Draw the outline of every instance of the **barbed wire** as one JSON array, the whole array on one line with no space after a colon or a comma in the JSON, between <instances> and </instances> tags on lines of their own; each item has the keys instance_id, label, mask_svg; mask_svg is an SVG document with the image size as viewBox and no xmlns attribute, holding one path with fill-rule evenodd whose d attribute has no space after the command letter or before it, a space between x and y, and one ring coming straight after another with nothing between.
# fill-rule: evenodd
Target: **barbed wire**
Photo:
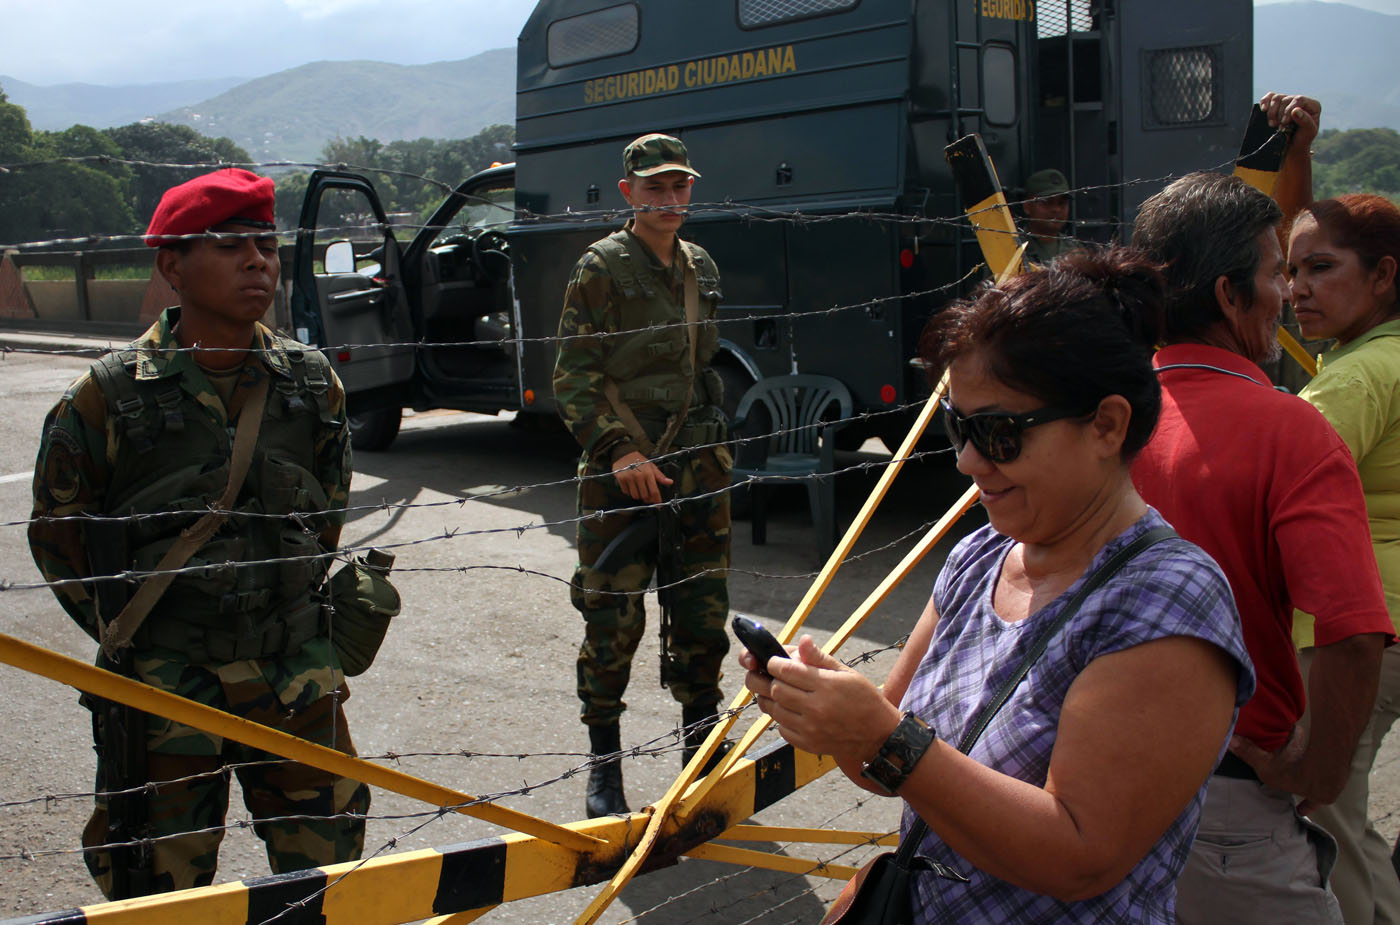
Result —
<instances>
[{"instance_id":1,"label":"barbed wire","mask_svg":"<svg viewBox=\"0 0 1400 925\"><path fill-rule=\"evenodd\" d=\"M577 751L511 752L483 752L465 748L449 750L392 750L358 757L366 761L400 762L407 759L437 758L448 759L521 761L538 758L586 758L584 762L569 769L555 779L530 786L535 790L572 778L616 757L629 758L660 757L683 749L685 736L709 725L713 721L709 718L690 724L681 724L641 744L611 755L599 756ZM177 777L149 781L140 785L113 790L68 791L60 793L47 793L33 797L0 801L0 810L42 805L46 807L73 800L92 800L151 793L168 786L199 781L215 777L229 777L245 769L300 764L293 759L272 758L222 764L218 767ZM865 650L842 660L847 666L854 667L871 662L887 653L902 649L908 638L907 634L892 643ZM392 819L410 818L403 814L381 816L352 814L324 815L299 814L260 821L281 821L285 819L333 819L337 818ZM721 720L752 710L755 705L751 702L738 710L722 710L717 714ZM482 797L461 806L475 805L480 802L494 802L500 795ZM122 847L142 842L105 844L97 848ZM511 790L503 795L522 795L530 791ZM246 828L246 824L234 823L225 828ZM73 849L62 853L71 853L84 849ZM1 855L0 860L11 859Z\"/></svg>"},{"instance_id":2,"label":"barbed wire","mask_svg":"<svg viewBox=\"0 0 1400 925\"><path fill-rule=\"evenodd\" d=\"M505 486L463 498L426 502L386 502L348 506L330 511L283 514L254 511L238 512L238 516L251 520L325 517L356 513L425 508L462 507L469 501L483 500L593 481L605 481L615 476L608 470L542 482ZM733 446L756 444L818 428L865 423L886 418L893 419L922 408L924 401L917 401L821 421L815 425L795 425L758 433L735 433L725 440L697 444L655 455L648 460L657 465L682 460L698 452ZM32 516L23 520L0 521L0 527L27 527L32 524L91 523L138 523L149 520L197 517L214 509L207 507L193 510L142 512L118 515L89 513ZM890 463L911 461L946 452L941 449L917 451L907 457L889 459ZM816 477L820 473L809 475L784 475L762 476L763 480L794 482ZM748 482L735 483L734 487L741 487L760 478L756 477ZM859 464L867 467L885 465L881 462ZM672 503L668 501L651 507L663 507ZM644 512L644 506L627 509ZM644 464L636 463L625 468L632 469ZM848 470L842 469L829 474L841 474Z\"/></svg>"},{"instance_id":3,"label":"barbed wire","mask_svg":"<svg viewBox=\"0 0 1400 925\"><path fill-rule=\"evenodd\" d=\"M801 483L810 480L832 479L843 475L884 468L896 462L906 462L950 454L951 450L945 449L916 451L905 457L858 462L827 472L804 475L768 474L748 477L715 490L691 492L683 497L625 508L515 525L470 529L446 526L428 536L374 545L343 545L334 551L195 564L165 569L132 568L110 573L34 581L0 578L0 592L52 590L117 581L137 581L160 575L208 575L212 572L233 572L283 563L331 563L337 560L348 561L356 555L376 549L391 551L411 548L427 544L473 537L513 534L519 537L527 532L577 526L621 513L634 516L651 512L674 514L687 504L699 503L729 494L737 488L759 486L771 482ZM281 515L293 520L316 515L310 513L303 515ZM446 504L462 506L468 499L454 499ZM528 573L532 570L510 566L509 569ZM444 506L441 502L427 502L432 507ZM107 520L123 520L121 516Z\"/></svg>"},{"instance_id":4,"label":"barbed wire","mask_svg":"<svg viewBox=\"0 0 1400 925\"><path fill-rule=\"evenodd\" d=\"M293 167L369 173L412 179L456 197L511 212L517 222L567 222L585 224L604 224L632 211L628 208L602 207L595 210L574 210L540 214L527 209L505 209L500 203L456 192L456 187L426 174L371 165L282 161L195 163L163 162L98 154L62 156L0 165L0 171L15 172L68 163L95 163L182 170L207 168L211 170L234 167L252 170ZM727 215L757 221L819 223L853 218L901 224L917 223L971 227L968 214L944 217L912 213L885 213L858 210L838 213L814 203L813 207L821 210L804 212L800 206L780 208L765 204L737 202L729 199L693 203L687 208L690 215ZM130 240L144 243L145 233L97 234L40 241L0 243L0 249L18 250ZM1091 184L1067 189L1066 196L1151 184L1165 184L1181 176L1170 172L1158 176L1130 178L1111 183ZM345 227L360 229L367 227L442 228L454 227L390 222ZM1217 171L1232 167L1238 158L1232 158L1203 170ZM1279 129L1252 154L1265 149L1283 130ZM1038 197L1006 200L1008 205L1019 206Z\"/></svg>"},{"instance_id":5,"label":"barbed wire","mask_svg":"<svg viewBox=\"0 0 1400 925\"><path fill-rule=\"evenodd\" d=\"M779 210L767 205L738 203L726 201L694 204L691 215L729 215L753 222L786 222L797 224L858 220L955 228L959 232L972 230L971 219L966 215L950 218L856 210L842 213L805 213L799 208ZM304 821L312 819L357 819L367 821L417 821L407 832L389 839L342 876L347 876L375 857L396 847L401 840L419 832L458 807L440 807L424 812L374 815L341 814L329 816L288 816L256 821L240 820L221 826L198 831L207 832L250 828L259 822L276 821ZM916 293L908 293L823 309L798 311L779 315L769 314L713 320L715 324L760 320L796 319L841 311L866 310L907 299L928 298L960 287L981 270L981 266L974 266L962 279L937 288ZM577 517L551 522L469 531L444 529L443 534L392 544L386 548L400 548L459 537L510 532L522 535L528 530L573 525L586 518ZM525 794L569 780L592 767L600 760L607 760L614 756L590 757L589 761L569 768L555 777L535 783L524 782L521 787L498 791L478 797L463 805L470 806ZM335 345L341 349L403 347L430 349L441 347L518 345L523 348L526 344L559 341L559 337L529 338L515 338L430 344L418 342L404 342L389 344L357 344ZM475 757L510 758L518 760L546 757L570 756L580 754L552 752L510 754L496 753L477 753L460 750L454 752L387 752L378 757L385 761L412 757L470 758ZM598 210L596 215L571 211L563 213L534 215L522 210L513 212L517 220L538 222L553 221L587 224L614 221L624 213L619 209ZM632 758L670 753L682 747L685 728L679 727L642 745L619 752L620 757ZM74 243L114 242L125 239L142 239L144 235L91 235L83 237L0 246L20 250ZM482 499L482 495L440 502L368 505L356 507L354 511L382 510L386 513L415 507L462 506L466 501ZM484 564L450 567L418 567L400 568L395 571L462 571L479 568L505 568L558 581L567 581L534 569ZM290 556L250 563L228 563L233 567L280 561L296 561L330 559L368 550L369 546L352 546L336 552L310 556ZM0 580L0 590L28 590L57 587L96 579L65 579L51 582L25 583ZM0 808L11 808L42 803L47 806L56 800L97 797L97 792L79 794L46 795L32 799L0 803ZM1158 178L1142 178L1123 181L1119 183L1080 187L1069 192L1073 194L1175 179L1174 174ZM25 851L15 855L0 855L0 860L31 860L42 855L82 853L83 848L71 849L54 849L37 854ZM452 189L448 185L428 177L403 171L392 171L374 167L352 168L415 178L447 190ZM828 477L890 464L883 461L878 463L860 463L820 477ZM14 169L29 169L57 161L83 160L85 158L60 158L46 161L4 166ZM167 836L96 846L109 848L150 844ZM857 663L867 661L894 647L887 646L857 655L851 661ZM126 579L144 578L161 572L130 570L111 577ZM273 922L309 901L313 896L288 906L265 922ZM116 159L135 165L169 167L192 167L213 165L178 165ZM537 486L519 486L490 493L488 497L525 491ZM903 542L926 529L927 525L885 545L881 550ZM37 350L22 348L5 350L9 352L60 353L60 350ZM267 162L259 166L317 166L287 162ZM16 527L29 525L35 519L5 522L4 526ZM664 502L660 505L641 506L637 510L673 507L676 502ZM577 478L539 484L553 487L576 482ZM208 568L208 567L168 570L175 575ZM235 774L233 765L207 774ZM700 496L696 499L712 497L732 489L727 488ZM911 405L896 409L881 410L877 413L901 413ZM386 226L421 229L429 226L391 225ZM131 793L144 791L145 787L111 793ZM683 897L689 893L662 902L662 907ZM853 846L844 850L839 857L862 846ZM783 577L810 578L812 573ZM910 460L930 454L914 453ZM749 572L755 576L774 577L757 572ZM869 550L860 556L872 555L878 550ZM729 574L745 573L731 568ZM139 516L164 516L164 511L156 514ZM351 165L334 165L343 169ZM663 739L667 740L665 744L657 744ZM80 518L52 518L56 520ZM638 916L649 914L649 909Z\"/></svg>"}]
</instances>

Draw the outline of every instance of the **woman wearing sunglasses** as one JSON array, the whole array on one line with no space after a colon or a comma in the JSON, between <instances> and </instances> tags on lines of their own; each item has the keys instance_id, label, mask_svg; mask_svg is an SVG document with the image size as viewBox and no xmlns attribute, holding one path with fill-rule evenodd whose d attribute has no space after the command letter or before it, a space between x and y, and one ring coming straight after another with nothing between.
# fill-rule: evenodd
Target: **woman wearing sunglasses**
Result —
<instances>
[{"instance_id":1,"label":"woman wearing sunglasses","mask_svg":"<svg viewBox=\"0 0 1400 925\"><path fill-rule=\"evenodd\" d=\"M1164 521L1137 497L1128 464L1152 433L1161 400L1149 355L1161 329L1161 288L1154 269L1127 250L1072 255L942 311L932 320L920 346L931 373L951 375L944 417L959 469L977 482L990 523L956 546L882 691L803 637L792 660L772 659L762 667L745 652L746 683L789 742L807 751L833 755L853 782L875 793L903 798L903 838L925 823L911 892L916 922L1172 922L1176 879L1192 841L1207 778L1224 749L1237 711L1255 685L1227 582L1215 564L1195 546L1172 535L1144 548L1096 588L1088 576ZM965 755L971 725L981 725L1000 687L1015 685ZM1038 658L1026 654L1041 638L1049 641ZM1094 587L1074 607L1068 606L1085 586ZM1029 661L1029 673L1017 684L1017 670Z\"/></svg>"},{"instance_id":2,"label":"woman wearing sunglasses","mask_svg":"<svg viewBox=\"0 0 1400 925\"><path fill-rule=\"evenodd\" d=\"M1357 194L1311 203L1291 223L1288 254L1292 304L1304 336L1310 339L1336 338L1336 345L1320 357L1318 375L1299 393L1329 420L1349 449L1360 473L1376 556L1392 620L1400 616L1400 419L1400 310L1396 282L1400 253L1400 210L1381 196ZM1347 923L1400 920L1400 885L1391 862L1391 850L1368 818L1369 776L1379 746L1400 713L1400 646L1384 651L1378 695L1370 722L1359 739L1345 787L1335 802L1315 808L1310 816L1338 840L1339 856L1331 881ZM1300 662L1307 672L1315 656L1312 616L1299 614L1294 622L1294 638L1300 647Z\"/></svg>"}]
</instances>

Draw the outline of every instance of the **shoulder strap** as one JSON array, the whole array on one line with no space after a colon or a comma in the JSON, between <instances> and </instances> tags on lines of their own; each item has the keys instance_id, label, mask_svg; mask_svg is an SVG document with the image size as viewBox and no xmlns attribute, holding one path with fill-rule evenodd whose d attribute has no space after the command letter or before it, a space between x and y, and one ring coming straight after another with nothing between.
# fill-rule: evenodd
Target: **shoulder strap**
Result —
<instances>
[{"instance_id":1,"label":"shoulder strap","mask_svg":"<svg viewBox=\"0 0 1400 925\"><path fill-rule=\"evenodd\" d=\"M1026 653L1016 671L1006 679L995 695L965 732L957 749L967 755L985 729L1048 646L1058 632L1078 610L1089 595L1100 587L1132 559L1146 549L1178 534L1169 525L1150 529L1116 553L1096 569ZM898 861L905 866L910 862L927 829L927 824L920 817L901 844L898 853Z\"/></svg>"},{"instance_id":2,"label":"shoulder strap","mask_svg":"<svg viewBox=\"0 0 1400 925\"><path fill-rule=\"evenodd\" d=\"M155 573L146 579L111 623L99 626L102 648L110 658L116 660L175 577L173 572L184 566L191 556L210 540L227 517L246 478L256 444L268 392L270 375L266 372L243 403L239 413L232 451L228 483L221 497L214 502L212 509L181 534L155 567Z\"/></svg>"},{"instance_id":3,"label":"shoulder strap","mask_svg":"<svg viewBox=\"0 0 1400 925\"><path fill-rule=\"evenodd\" d=\"M700 372L696 367L699 313L698 285L694 255L689 245L677 236L676 241L676 256L683 261L684 284L685 319L691 371L691 375L687 382L686 395L679 410L671 418L666 429L657 445L658 452L665 453L687 417L694 394L695 381Z\"/></svg>"}]
</instances>

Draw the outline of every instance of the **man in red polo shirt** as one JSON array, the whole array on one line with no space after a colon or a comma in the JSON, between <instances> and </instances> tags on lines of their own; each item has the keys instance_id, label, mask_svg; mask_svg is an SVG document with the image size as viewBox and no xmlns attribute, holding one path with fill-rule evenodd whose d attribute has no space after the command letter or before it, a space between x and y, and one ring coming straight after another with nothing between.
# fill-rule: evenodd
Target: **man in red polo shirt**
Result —
<instances>
[{"instance_id":1,"label":"man in red polo shirt","mask_svg":"<svg viewBox=\"0 0 1400 925\"><path fill-rule=\"evenodd\" d=\"M1351 756L1374 702L1382 649L1394 639L1371 544L1359 475L1347 448L1324 418L1300 398L1275 390L1258 364L1279 357L1275 333L1287 292L1276 226L1283 215L1273 200L1234 177L1199 173L1178 180L1144 204L1135 223L1134 243L1163 263L1168 284L1167 345L1154 357L1163 391L1163 410L1153 438L1133 464L1137 490L1185 537L1211 553L1229 578L1258 678L1257 693L1240 713L1230 748L1211 779L1198 836L1178 886L1179 922L1342 922L1327 880L1337 852L1331 837L1304 817L1308 805L1334 801L1346 781ZM1317 655L1306 694L1291 636L1294 607L1317 615ZM1298 724L1310 697L1313 720L1309 735Z\"/></svg>"}]
</instances>

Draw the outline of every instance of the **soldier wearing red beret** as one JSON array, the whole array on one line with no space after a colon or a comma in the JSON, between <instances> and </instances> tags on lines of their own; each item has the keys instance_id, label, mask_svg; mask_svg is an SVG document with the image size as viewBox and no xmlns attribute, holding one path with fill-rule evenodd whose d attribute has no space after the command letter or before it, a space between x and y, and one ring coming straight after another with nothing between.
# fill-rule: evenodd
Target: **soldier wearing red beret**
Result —
<instances>
[{"instance_id":1,"label":"soldier wearing red beret","mask_svg":"<svg viewBox=\"0 0 1400 925\"><path fill-rule=\"evenodd\" d=\"M140 339L98 361L72 385L48 416L36 466L30 545L37 564L50 582L132 572L141 578L58 585L54 591L65 610L100 646L98 665L177 694L353 755L342 703L349 693L329 633L328 559L337 548L351 474L343 388L322 354L274 333L260 322L271 306L280 275L271 179L226 168L168 189L146 231L159 271L179 298ZM268 755L172 721L86 697L94 714L98 757L96 810L83 833L86 864L108 899L211 884L227 808L229 772L236 773L274 873L357 859L370 795L365 786Z\"/></svg>"}]
</instances>

